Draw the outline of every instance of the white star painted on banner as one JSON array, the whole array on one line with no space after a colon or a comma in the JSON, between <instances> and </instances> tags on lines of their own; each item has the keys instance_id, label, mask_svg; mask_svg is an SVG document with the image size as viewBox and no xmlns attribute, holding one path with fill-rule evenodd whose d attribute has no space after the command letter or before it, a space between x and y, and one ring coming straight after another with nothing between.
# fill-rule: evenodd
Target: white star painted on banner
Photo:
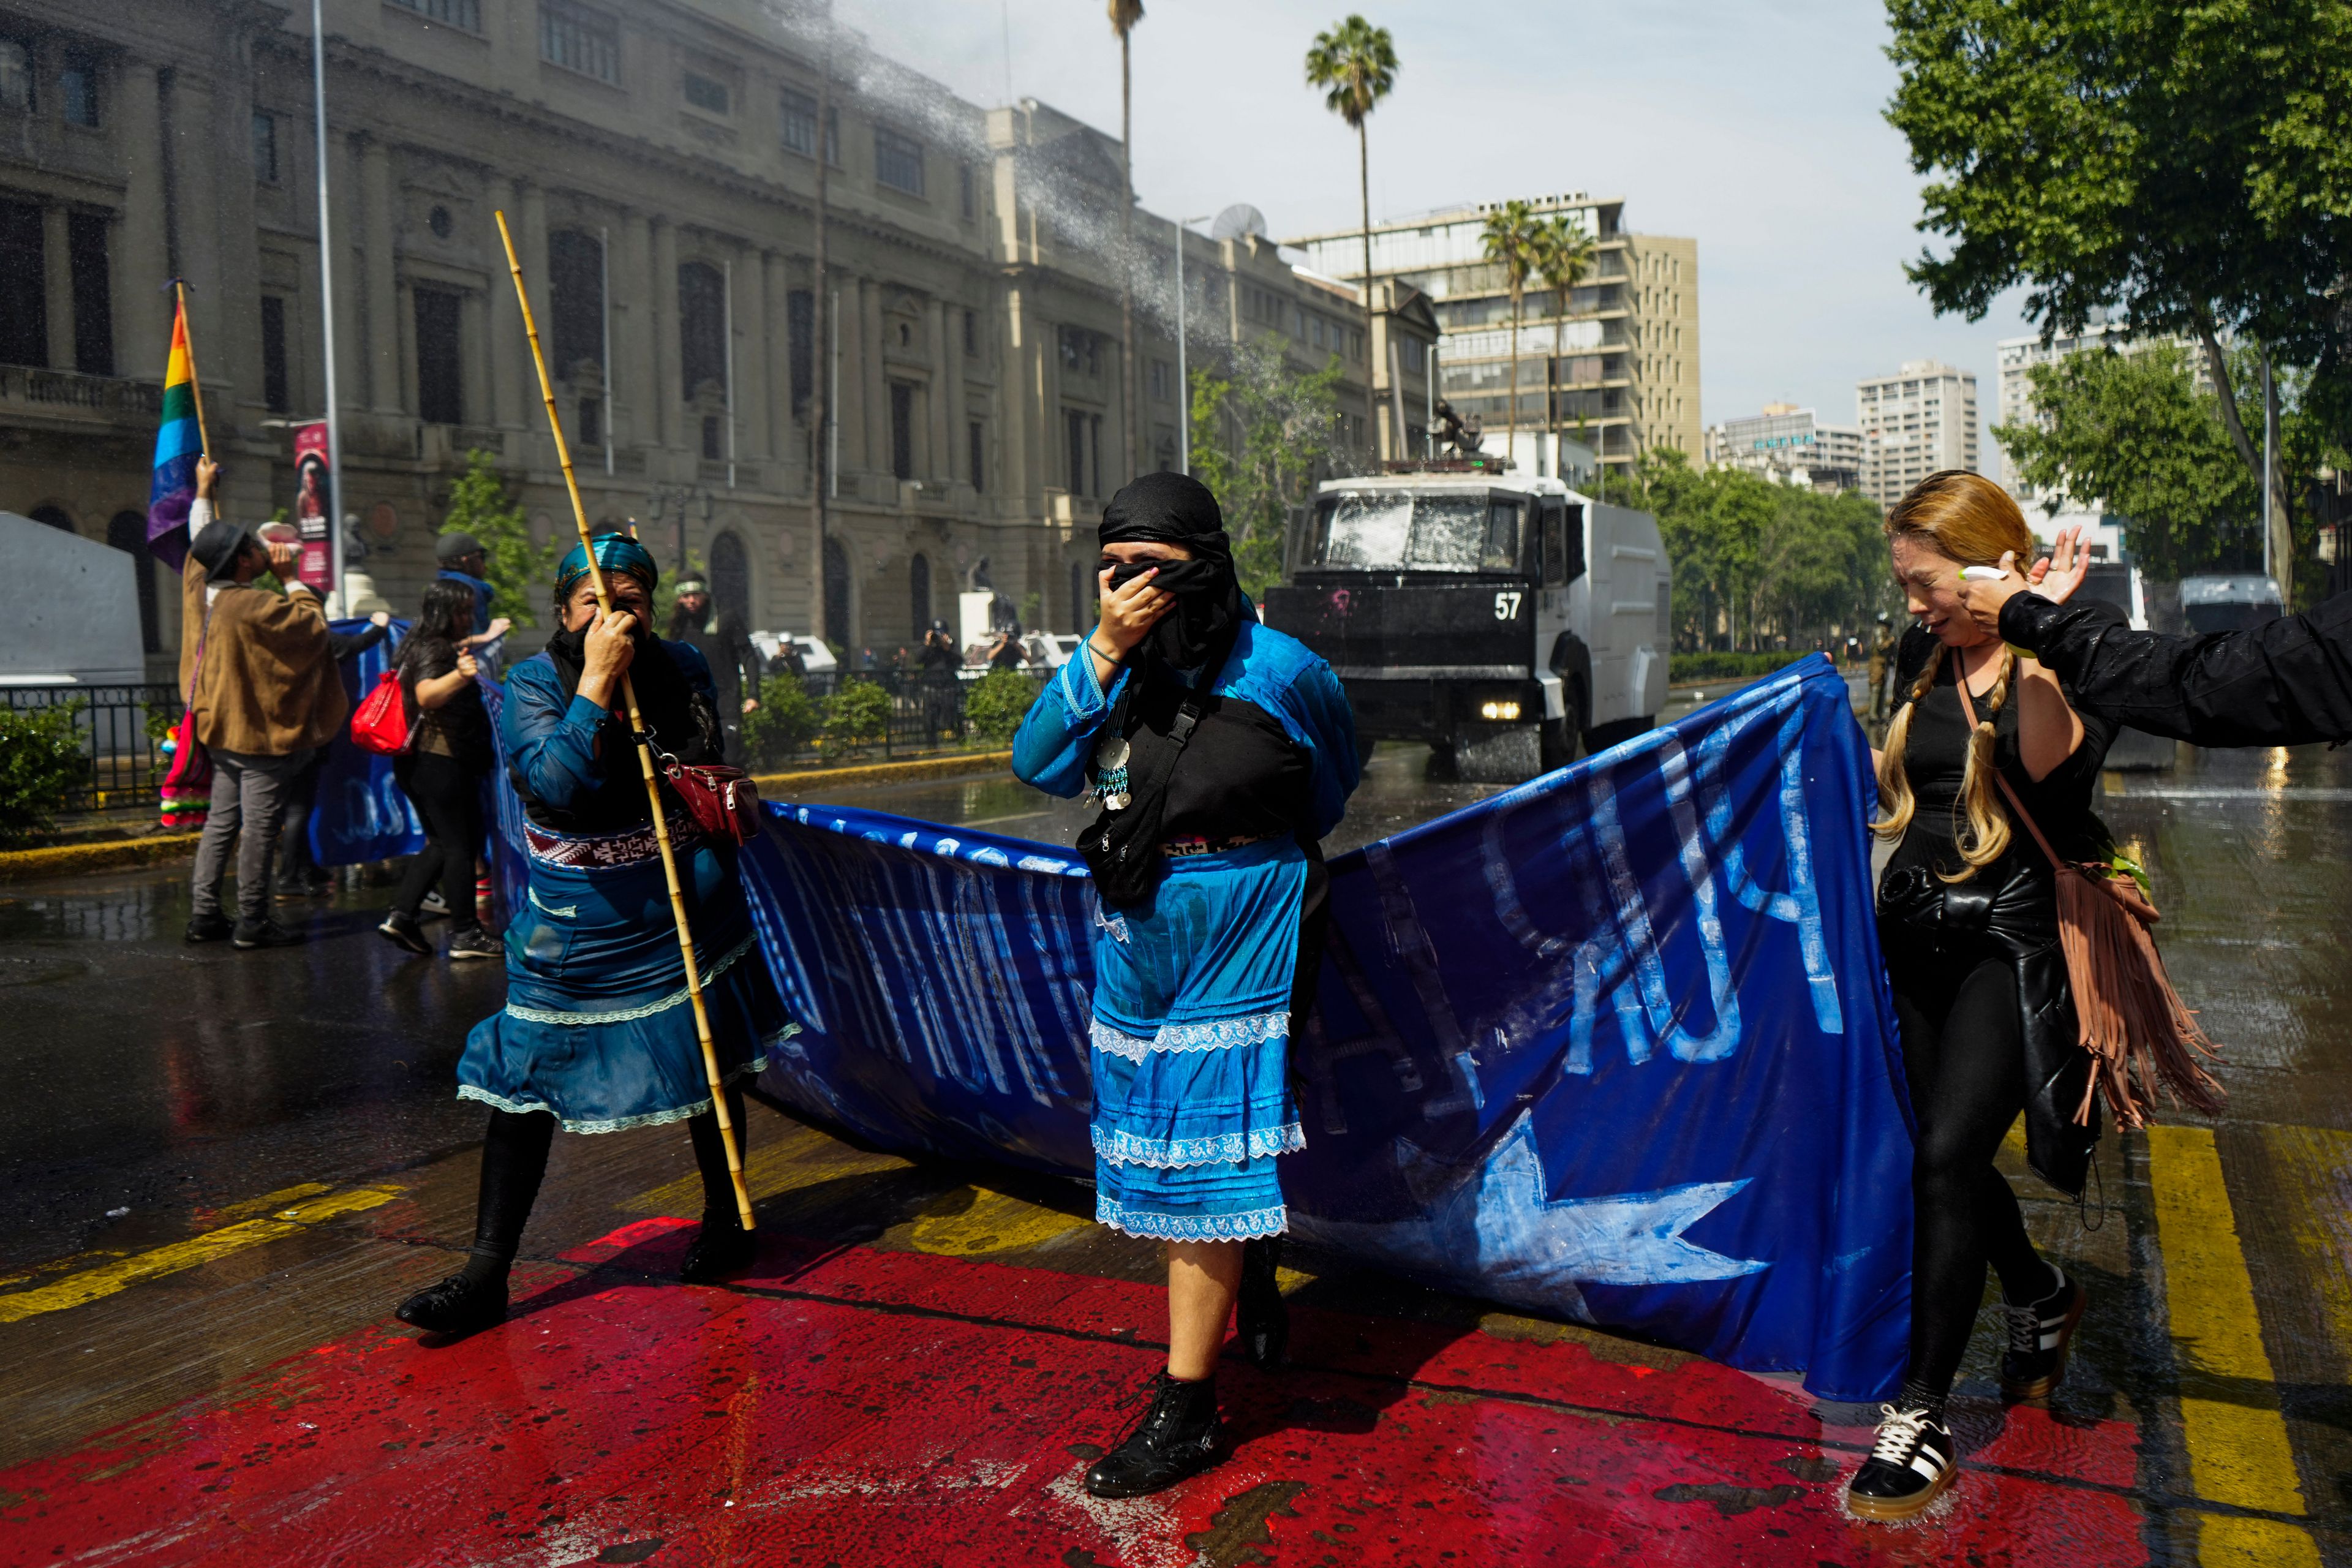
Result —
<instances>
[{"instance_id":1,"label":"white star painted on banner","mask_svg":"<svg viewBox=\"0 0 2352 1568\"><path fill-rule=\"evenodd\" d=\"M1529 1118L1523 1112L1472 1181L1403 1138L1395 1143L1400 1173L1423 1208L1414 1218L1387 1223L1328 1222L1292 1211L1293 1229L1308 1242L1376 1257L1416 1272L1474 1284L1480 1295L1548 1308L1590 1321L1581 1285L1654 1286L1728 1279L1763 1270L1769 1261L1729 1258L1685 1240L1682 1232L1748 1184L1746 1180L1691 1184L1648 1193L1555 1200L1547 1195Z\"/></svg>"}]
</instances>

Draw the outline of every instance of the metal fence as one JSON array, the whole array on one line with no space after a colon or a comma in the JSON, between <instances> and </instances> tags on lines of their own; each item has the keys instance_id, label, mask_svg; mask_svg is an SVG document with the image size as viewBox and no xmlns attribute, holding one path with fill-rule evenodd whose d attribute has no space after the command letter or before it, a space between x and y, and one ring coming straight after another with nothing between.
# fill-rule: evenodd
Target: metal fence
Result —
<instances>
[{"instance_id":1,"label":"metal fence","mask_svg":"<svg viewBox=\"0 0 2352 1568\"><path fill-rule=\"evenodd\" d=\"M878 670L811 673L798 679L813 710L803 716L803 732L793 739L774 734L772 723L746 722L747 760L754 772L768 772L814 765L846 764L984 744L973 730L967 706L976 681L926 679L921 674ZM861 736L848 733L832 700L838 691L858 682L879 688L888 698L887 712L878 731ZM1041 688L1048 672L1024 669L1034 688Z\"/></svg>"},{"instance_id":2,"label":"metal fence","mask_svg":"<svg viewBox=\"0 0 2352 1568\"><path fill-rule=\"evenodd\" d=\"M0 687L0 707L21 711L71 708L88 766L80 782L71 788L61 805L66 811L86 811L153 805L170 761L159 745L178 720L184 707L176 688L169 683L127 685L72 685Z\"/></svg>"}]
</instances>

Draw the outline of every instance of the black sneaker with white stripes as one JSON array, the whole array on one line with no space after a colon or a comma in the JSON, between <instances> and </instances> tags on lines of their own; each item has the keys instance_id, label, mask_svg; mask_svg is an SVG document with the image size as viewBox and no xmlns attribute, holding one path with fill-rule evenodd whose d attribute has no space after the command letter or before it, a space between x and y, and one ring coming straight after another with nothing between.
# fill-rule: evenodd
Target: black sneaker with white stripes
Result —
<instances>
[{"instance_id":1,"label":"black sneaker with white stripes","mask_svg":"<svg viewBox=\"0 0 2352 1568\"><path fill-rule=\"evenodd\" d=\"M1901 1521L1916 1517L1948 1489L1956 1474L1955 1447L1949 1428L1923 1408L1902 1409L1885 1404L1873 1451L1848 1485L1847 1509L1856 1518L1878 1521Z\"/></svg>"},{"instance_id":2,"label":"black sneaker with white stripes","mask_svg":"<svg viewBox=\"0 0 2352 1568\"><path fill-rule=\"evenodd\" d=\"M2000 1384L2004 1396L2013 1400L2045 1399L2057 1389L2064 1374L2071 1339L2087 1306L2087 1292L2082 1285L2051 1265L2059 1285L2042 1300L2021 1307L2004 1302L2000 1309L2007 1321L2009 1342L2001 1364Z\"/></svg>"}]
</instances>

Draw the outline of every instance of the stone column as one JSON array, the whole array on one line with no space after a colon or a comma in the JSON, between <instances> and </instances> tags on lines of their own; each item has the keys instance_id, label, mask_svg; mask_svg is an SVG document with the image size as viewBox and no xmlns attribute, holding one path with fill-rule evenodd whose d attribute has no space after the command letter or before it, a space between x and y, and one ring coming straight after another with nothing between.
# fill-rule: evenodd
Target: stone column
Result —
<instances>
[{"instance_id":1,"label":"stone column","mask_svg":"<svg viewBox=\"0 0 2352 1568\"><path fill-rule=\"evenodd\" d=\"M866 466L873 470L887 474L890 466L892 429L889 420L887 378L885 362L879 283L871 279L861 280L858 293L860 356L865 367L861 377L866 428Z\"/></svg>"},{"instance_id":2,"label":"stone column","mask_svg":"<svg viewBox=\"0 0 2352 1568\"><path fill-rule=\"evenodd\" d=\"M111 264L116 282L113 297L118 372L142 379L161 374L168 351L172 303L162 287L171 271L165 228L158 68L148 61L131 59L122 66L114 110L127 177L116 249Z\"/></svg>"},{"instance_id":3,"label":"stone column","mask_svg":"<svg viewBox=\"0 0 2352 1568\"><path fill-rule=\"evenodd\" d=\"M642 447L650 443L654 435L654 385L656 375L650 327L651 236L646 216L633 209L623 212L607 272L612 293L613 359L616 386L611 393L615 418L623 404L630 413L625 435L621 444Z\"/></svg>"},{"instance_id":4,"label":"stone column","mask_svg":"<svg viewBox=\"0 0 2352 1568\"><path fill-rule=\"evenodd\" d=\"M375 377L367 342L369 279L364 263L364 237L369 226L364 211L364 182L361 177L362 158L350 136L330 131L329 150L335 300L320 302L320 310L333 310L336 331L338 394L344 412L376 407L372 389ZM396 355L392 361L385 406L388 413L399 408ZM387 307L383 329L390 341L396 341L396 332L389 323L394 319ZM323 379L319 387L320 406L323 406ZM346 424L344 440L351 442L351 426ZM388 278L382 286L388 293L391 287ZM323 358L318 363L323 378ZM316 270L312 271L314 299Z\"/></svg>"},{"instance_id":5,"label":"stone column","mask_svg":"<svg viewBox=\"0 0 2352 1568\"><path fill-rule=\"evenodd\" d=\"M469 289L461 296L459 308L461 388L463 424L471 426L505 422L495 402L504 388L498 385L500 360L511 361L512 355L500 355L490 347L493 341L489 329L494 302L501 291L511 299L511 279L508 278L506 289L491 290L488 300Z\"/></svg>"},{"instance_id":6,"label":"stone column","mask_svg":"<svg viewBox=\"0 0 2352 1568\"><path fill-rule=\"evenodd\" d=\"M763 461L772 450L768 437L769 406L767 266L757 247L737 247L731 275L734 336L733 357L736 406L732 410L739 458L751 462Z\"/></svg>"},{"instance_id":7,"label":"stone column","mask_svg":"<svg viewBox=\"0 0 2352 1568\"><path fill-rule=\"evenodd\" d=\"M222 45L221 54L227 67L218 80L208 121L197 128L203 145L190 152L204 163L212 197L204 241L213 252L215 298L224 317L212 330L214 374L233 384L239 396L222 399L226 408L249 405L255 422L266 416L259 310L261 271L254 180L251 175L248 119L254 96L253 35L241 30Z\"/></svg>"},{"instance_id":8,"label":"stone column","mask_svg":"<svg viewBox=\"0 0 2352 1568\"><path fill-rule=\"evenodd\" d=\"M491 262L488 305L488 333L486 347L491 383L491 405L487 421L504 428L537 428L538 421L529 417L538 390L529 357L529 343L510 277L505 273L503 248L493 235L485 237ZM534 216L540 225L540 249L543 254L544 197L536 186L525 186L515 181L493 179L488 184L491 200L509 214L525 279L537 311L543 315L552 307L541 279L543 270L532 265ZM551 374L562 374L569 367L551 366Z\"/></svg>"},{"instance_id":9,"label":"stone column","mask_svg":"<svg viewBox=\"0 0 2352 1568\"><path fill-rule=\"evenodd\" d=\"M837 364L838 391L834 396L840 468L845 477L866 467L866 406L863 390L866 360L861 281L841 269L829 268L828 287L838 303L837 321L834 325L835 356L831 363L820 365L818 374L831 377ZM845 497L856 495L856 486L845 482L840 487ZM835 310L834 300L824 302L828 312Z\"/></svg>"},{"instance_id":10,"label":"stone column","mask_svg":"<svg viewBox=\"0 0 2352 1568\"><path fill-rule=\"evenodd\" d=\"M357 220L361 241L360 277L365 312L365 329L353 357L365 364L369 407L378 412L394 415L402 410L403 368L407 359L399 347L414 324L402 322L395 260L395 202L389 149L380 138L356 138L360 168Z\"/></svg>"},{"instance_id":11,"label":"stone column","mask_svg":"<svg viewBox=\"0 0 2352 1568\"><path fill-rule=\"evenodd\" d=\"M654 353L653 402L657 442L666 448L679 446L682 408L680 345L677 331L678 259L675 226L668 219L657 216L652 219L652 271L648 289Z\"/></svg>"},{"instance_id":12,"label":"stone column","mask_svg":"<svg viewBox=\"0 0 2352 1568\"><path fill-rule=\"evenodd\" d=\"M998 457L998 472L990 489L999 498L996 509L1000 516L1037 516L1034 506L1036 426L1045 417L1033 346L1038 326L1032 316L1027 290L1013 285L1006 289L1003 311L1007 337L1000 351L995 406L999 426L994 449Z\"/></svg>"},{"instance_id":13,"label":"stone column","mask_svg":"<svg viewBox=\"0 0 2352 1568\"><path fill-rule=\"evenodd\" d=\"M43 208L44 271L47 366L62 370L77 370L73 325L72 288L67 209L61 205L49 204Z\"/></svg>"},{"instance_id":14,"label":"stone column","mask_svg":"<svg viewBox=\"0 0 2352 1568\"><path fill-rule=\"evenodd\" d=\"M966 362L964 347L962 307L951 304L945 309L945 350L940 371L940 388L939 395L947 445L936 467L940 474L951 484L957 478L971 483L966 402Z\"/></svg>"},{"instance_id":15,"label":"stone column","mask_svg":"<svg viewBox=\"0 0 2352 1568\"><path fill-rule=\"evenodd\" d=\"M925 413L928 437L919 472L934 489L951 478L953 468L948 417L949 357L945 307L936 296L928 302L925 314L928 356L931 373Z\"/></svg>"},{"instance_id":16,"label":"stone column","mask_svg":"<svg viewBox=\"0 0 2352 1568\"><path fill-rule=\"evenodd\" d=\"M785 256L776 250L762 252L763 288L765 298L766 341L761 346L767 399L765 425L762 435L766 450L780 468L799 460L803 455L794 438L791 415L789 295L792 282ZM770 481L769 488L781 493L786 489L781 472Z\"/></svg>"}]
</instances>

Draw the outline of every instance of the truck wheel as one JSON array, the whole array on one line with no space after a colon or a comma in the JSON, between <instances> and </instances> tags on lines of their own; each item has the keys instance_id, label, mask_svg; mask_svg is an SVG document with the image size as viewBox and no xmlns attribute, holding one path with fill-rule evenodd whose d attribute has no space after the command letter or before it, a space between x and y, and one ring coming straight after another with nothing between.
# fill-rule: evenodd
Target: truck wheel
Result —
<instances>
[{"instance_id":1,"label":"truck wheel","mask_svg":"<svg viewBox=\"0 0 2352 1568\"><path fill-rule=\"evenodd\" d=\"M1654 726L1654 716L1643 716L1616 721L1597 727L1586 732L1584 739L1589 752L1597 753L1648 731Z\"/></svg>"},{"instance_id":2,"label":"truck wheel","mask_svg":"<svg viewBox=\"0 0 2352 1568\"><path fill-rule=\"evenodd\" d=\"M1355 747L1360 773L1369 766L1378 742L1376 738L1360 732L1355 736Z\"/></svg>"},{"instance_id":3,"label":"truck wheel","mask_svg":"<svg viewBox=\"0 0 2352 1568\"><path fill-rule=\"evenodd\" d=\"M1567 699L1562 719L1545 722L1540 729L1541 766L1544 772L1551 772L1569 765L1578 759L1582 726L1581 693L1571 690Z\"/></svg>"}]
</instances>

